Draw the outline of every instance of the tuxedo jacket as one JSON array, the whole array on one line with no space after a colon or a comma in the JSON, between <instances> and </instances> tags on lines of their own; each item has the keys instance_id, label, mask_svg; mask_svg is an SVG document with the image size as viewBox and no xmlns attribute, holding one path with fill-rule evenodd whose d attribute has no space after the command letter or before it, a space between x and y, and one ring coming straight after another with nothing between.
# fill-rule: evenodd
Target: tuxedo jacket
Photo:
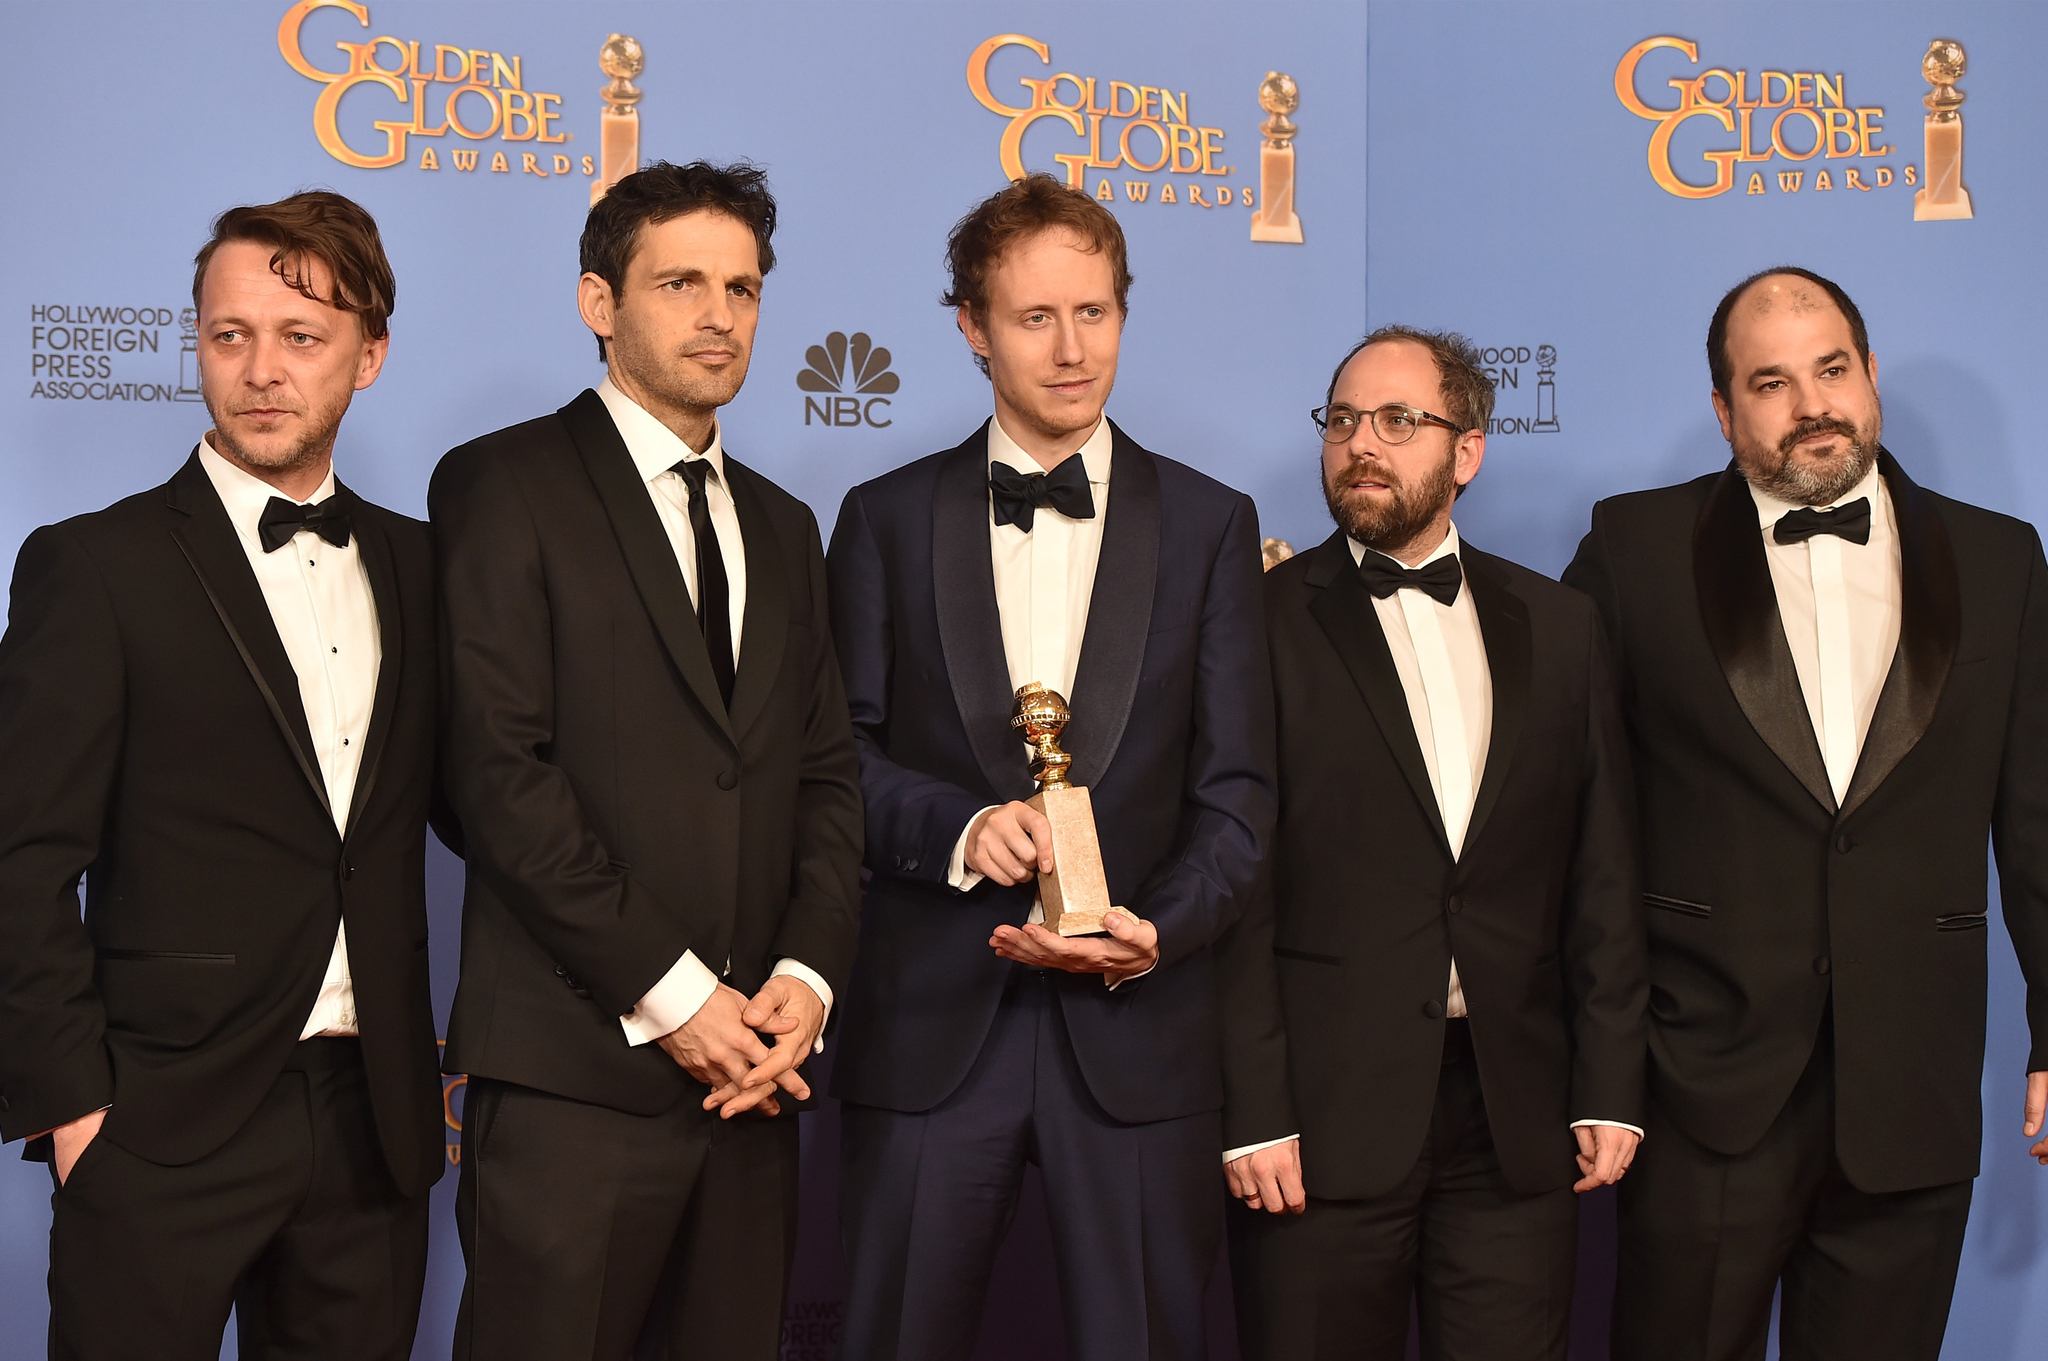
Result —
<instances>
[{"instance_id":1,"label":"tuxedo jacket","mask_svg":"<svg viewBox=\"0 0 2048 1361\"><path fill-rule=\"evenodd\" d=\"M365 747L343 833L337 831L292 666L228 513L195 454L165 486L33 533L18 555L8 630L0 645L0 1128L11 1141L112 1104L100 1136L152 1163L183 1165L214 1151L245 1123L284 1067L314 1006L343 920L362 1047L383 1157L403 1193L423 1192L445 1167L434 1025L429 998L423 847L434 786L436 665L432 554L426 525L353 498L353 529L375 602L382 653ZM83 922L75 888L85 875Z\"/></svg>"},{"instance_id":2,"label":"tuxedo jacket","mask_svg":"<svg viewBox=\"0 0 2048 1361\"><path fill-rule=\"evenodd\" d=\"M1764 1136L1804 1070L1832 1002L1837 1155L1855 1186L1874 1193L1966 1180L1978 1171L1986 997L1987 833L1997 855L2006 922L2028 980L2034 1071L2048 1062L2048 767L2048 570L2032 526L1918 488L1888 452L1878 462L1897 513L1902 582L1900 637L1845 798L1835 801L1780 618L1753 499L1738 470L1601 502L1566 579L1594 597L1609 625L1638 779L1651 955L1652 1093L1691 1136L1720 1153L1740 1153Z\"/></svg>"},{"instance_id":3,"label":"tuxedo jacket","mask_svg":"<svg viewBox=\"0 0 2048 1361\"><path fill-rule=\"evenodd\" d=\"M1154 923L1160 937L1157 969L1110 991L1099 974L1052 974L1080 1069L1094 1098L1119 1122L1150 1122L1220 1107L1219 1022L1211 947L1240 914L1273 819L1270 687L1261 648L1260 541L1250 498L1141 447L1113 426L1111 485L1096 576L1062 746L1073 755L1070 781L1089 788L1111 901ZM861 945L834 1070L834 1094L867 1105L914 1113L941 1103L969 1074L1014 968L988 945L995 926L1025 923L1035 888L982 882L963 895L946 885L952 847L979 809L1033 794L1023 743L1010 724L1013 701L992 575L986 424L956 449L926 457L849 492L831 543L834 624L857 736L868 812Z\"/></svg>"},{"instance_id":4,"label":"tuxedo jacket","mask_svg":"<svg viewBox=\"0 0 2048 1361\"><path fill-rule=\"evenodd\" d=\"M722 700L681 568L646 487L601 398L588 389L556 413L485 436L446 455L429 490L443 588L447 783L468 835L462 969L444 1058L447 1070L494 1078L626 1112L652 1115L707 1094L658 1044L629 1047L619 1022L687 951L750 996L784 955L800 960L841 992L855 945L861 819L858 766L828 625L823 557L815 519L803 504L728 455L723 466L741 526L748 587L731 711Z\"/></svg>"},{"instance_id":5,"label":"tuxedo jacket","mask_svg":"<svg viewBox=\"0 0 2048 1361\"><path fill-rule=\"evenodd\" d=\"M1480 625L1494 694L1490 743L1461 854L1454 860L1404 690L1377 613L1342 532L1266 574L1265 598L1278 727L1280 814L1262 891L1233 938L1227 971L1227 1148L1300 1134L1305 1183L1318 1198L1357 1199L1388 1192L1411 1171L1429 1133L1443 1050L1445 1003L1453 958L1463 987L1489 1123L1504 1175L1517 1191L1534 1194L1576 1181L1574 1120L1643 1123L1645 964L1628 756L1598 614L1583 594L1466 544L1459 553Z\"/></svg>"}]
</instances>

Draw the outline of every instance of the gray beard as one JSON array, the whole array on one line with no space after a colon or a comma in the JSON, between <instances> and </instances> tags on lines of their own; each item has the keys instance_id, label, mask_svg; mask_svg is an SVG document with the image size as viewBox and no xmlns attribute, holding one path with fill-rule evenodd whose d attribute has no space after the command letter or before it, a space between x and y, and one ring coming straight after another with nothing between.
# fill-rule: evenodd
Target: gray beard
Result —
<instances>
[{"instance_id":1,"label":"gray beard","mask_svg":"<svg viewBox=\"0 0 2048 1361\"><path fill-rule=\"evenodd\" d=\"M1830 506L1861 482L1875 464L1879 450L1878 427L1859 432L1841 421L1803 422L1783 439L1778 449L1767 453L1754 445L1738 451L1737 464L1752 486L1783 501L1800 506ZM1792 459L1791 449L1799 440L1821 430L1834 430L1850 442L1846 459L1818 467L1801 466ZM1761 469L1768 463L1774 464L1767 473Z\"/></svg>"}]
</instances>

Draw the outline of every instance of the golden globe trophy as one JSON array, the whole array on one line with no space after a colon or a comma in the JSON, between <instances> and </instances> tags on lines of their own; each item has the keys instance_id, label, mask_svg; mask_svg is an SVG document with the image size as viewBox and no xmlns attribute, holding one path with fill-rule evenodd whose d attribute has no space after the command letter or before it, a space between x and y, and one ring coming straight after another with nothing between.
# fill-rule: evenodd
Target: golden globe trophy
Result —
<instances>
[{"instance_id":1,"label":"golden globe trophy","mask_svg":"<svg viewBox=\"0 0 2048 1361\"><path fill-rule=\"evenodd\" d=\"M1034 750L1029 769L1039 789L1026 803L1045 816L1052 830L1054 869L1037 875L1046 928L1064 937L1103 933L1103 918L1111 908L1088 789L1069 784L1066 778L1073 757L1058 746L1058 737L1072 717L1064 697L1033 681L1017 690L1011 726L1021 732Z\"/></svg>"},{"instance_id":2,"label":"golden globe trophy","mask_svg":"<svg viewBox=\"0 0 2048 1361\"><path fill-rule=\"evenodd\" d=\"M1951 39L1937 39L1931 43L1922 63L1922 74L1934 88L1922 101L1930 112L1924 120L1925 162L1924 185L1914 195L1914 220L1949 220L1974 218L1971 197L1962 182L1963 129L1959 109L1966 96L1954 86L1967 70L1963 46Z\"/></svg>"},{"instance_id":3,"label":"golden globe trophy","mask_svg":"<svg viewBox=\"0 0 2048 1361\"><path fill-rule=\"evenodd\" d=\"M600 68L611 80L601 93L606 105L601 114L601 171L591 190L591 202L594 206L615 183L638 168L640 126L636 107L643 93L631 80L644 70L644 52L636 38L612 32L600 50Z\"/></svg>"},{"instance_id":4,"label":"golden globe trophy","mask_svg":"<svg viewBox=\"0 0 2048 1361\"><path fill-rule=\"evenodd\" d=\"M1295 555L1295 550L1290 542L1274 537L1267 537L1262 540L1262 569L1267 572Z\"/></svg>"},{"instance_id":5,"label":"golden globe trophy","mask_svg":"<svg viewBox=\"0 0 2048 1361\"><path fill-rule=\"evenodd\" d=\"M1288 116L1299 107L1299 89L1291 76L1277 71L1269 71L1259 87L1259 102L1270 116L1260 127L1265 140L1260 152L1260 201L1251 218L1250 237L1252 241L1298 243L1303 241L1301 224L1295 209L1295 155L1292 142L1299 128Z\"/></svg>"}]
</instances>

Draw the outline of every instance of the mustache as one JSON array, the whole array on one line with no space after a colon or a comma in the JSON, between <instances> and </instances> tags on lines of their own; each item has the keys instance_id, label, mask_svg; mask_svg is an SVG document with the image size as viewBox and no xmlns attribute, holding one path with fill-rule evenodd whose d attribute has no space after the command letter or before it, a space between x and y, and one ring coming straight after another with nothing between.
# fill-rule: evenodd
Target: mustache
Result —
<instances>
[{"instance_id":1,"label":"mustache","mask_svg":"<svg viewBox=\"0 0 2048 1361\"><path fill-rule=\"evenodd\" d=\"M1403 486L1401 479L1390 468L1374 459L1354 456L1348 464L1331 478L1331 487L1336 488L1346 488L1355 481L1366 478L1384 483L1391 489L1398 490Z\"/></svg>"},{"instance_id":2,"label":"mustache","mask_svg":"<svg viewBox=\"0 0 2048 1361\"><path fill-rule=\"evenodd\" d=\"M1859 440L1859 431L1851 423L1836 417L1814 417L1801 421L1781 439L1778 451L1788 457L1799 443L1818 434L1831 433L1842 435L1854 444Z\"/></svg>"}]
</instances>

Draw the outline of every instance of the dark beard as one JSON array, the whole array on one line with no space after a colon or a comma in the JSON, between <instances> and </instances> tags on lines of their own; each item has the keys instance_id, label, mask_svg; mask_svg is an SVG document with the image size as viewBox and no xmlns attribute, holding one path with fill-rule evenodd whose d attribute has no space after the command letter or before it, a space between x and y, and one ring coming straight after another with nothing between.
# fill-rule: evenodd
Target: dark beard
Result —
<instances>
[{"instance_id":1,"label":"dark beard","mask_svg":"<svg viewBox=\"0 0 2048 1361\"><path fill-rule=\"evenodd\" d=\"M1361 545L1392 555L1415 540L1456 496L1456 445L1449 446L1442 460L1413 484L1401 481L1382 463L1372 459L1354 457L1334 479L1324 476L1322 482L1326 504L1336 524ZM1389 486L1391 498L1376 506L1361 496L1348 497L1337 488L1352 481L1362 469Z\"/></svg>"},{"instance_id":2,"label":"dark beard","mask_svg":"<svg viewBox=\"0 0 2048 1361\"><path fill-rule=\"evenodd\" d=\"M1737 464L1753 487L1792 505L1830 506L1864 479L1877 459L1882 412L1867 431L1838 418L1820 417L1799 422L1768 454L1757 446L1737 446ZM1793 461L1793 450L1800 441L1820 433L1839 433L1849 442L1845 454L1821 466L1801 466Z\"/></svg>"}]
</instances>

